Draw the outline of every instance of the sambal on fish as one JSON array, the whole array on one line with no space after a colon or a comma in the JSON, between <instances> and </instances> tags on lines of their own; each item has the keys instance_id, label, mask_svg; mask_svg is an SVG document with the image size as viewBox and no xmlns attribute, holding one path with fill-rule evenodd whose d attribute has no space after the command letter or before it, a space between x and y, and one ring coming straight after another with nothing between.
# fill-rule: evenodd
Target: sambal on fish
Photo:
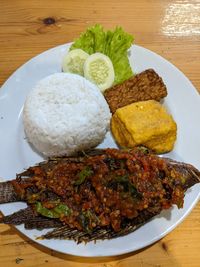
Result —
<instances>
[{"instance_id":1,"label":"sambal on fish","mask_svg":"<svg viewBox=\"0 0 200 267\"><path fill-rule=\"evenodd\" d=\"M89 151L75 157L65 157L53 158L29 168L25 171L17 175L16 179L8 182L0 183L0 203L4 203L18 201L24 201L28 204L28 208L19 211L11 215L2 218L0 222L10 224L17 224L24 223L26 228L31 229L56 228L42 237L47 238L67 238L79 241L88 241L96 239L100 239L111 238L129 233L165 209L169 209L174 203L179 208L183 207L184 197L186 190L195 184L200 182L200 172L191 165L179 162L166 158L160 157L152 153L144 147L137 147L129 150L107 149Z\"/></svg>"}]
</instances>

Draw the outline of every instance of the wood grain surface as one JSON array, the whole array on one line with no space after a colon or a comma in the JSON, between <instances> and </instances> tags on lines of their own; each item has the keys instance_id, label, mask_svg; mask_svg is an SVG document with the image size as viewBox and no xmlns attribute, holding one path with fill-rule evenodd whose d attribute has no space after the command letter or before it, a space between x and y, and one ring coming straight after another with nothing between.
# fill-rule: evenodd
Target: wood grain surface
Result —
<instances>
[{"instance_id":1,"label":"wood grain surface","mask_svg":"<svg viewBox=\"0 0 200 267\"><path fill-rule=\"evenodd\" d=\"M87 0L61 0L57 1L45 0L0 0L0 86L21 65L34 56L52 47L71 41L75 38L90 25L100 23L107 28L111 28L120 25L135 37L135 43L154 51L167 59L177 66L192 82L200 93L200 0L179 0L175 1L165 0L109 1L103 0L99 1ZM200 202L185 220L174 230L160 241L140 251L118 257L108 258L83 258L64 255L40 246L29 240L12 227L0 225L0 266L4 267L15 266L50 266L89 267L93 266L106 267L127 267L132 266L136 267L165 266L200 266Z\"/></svg>"}]
</instances>

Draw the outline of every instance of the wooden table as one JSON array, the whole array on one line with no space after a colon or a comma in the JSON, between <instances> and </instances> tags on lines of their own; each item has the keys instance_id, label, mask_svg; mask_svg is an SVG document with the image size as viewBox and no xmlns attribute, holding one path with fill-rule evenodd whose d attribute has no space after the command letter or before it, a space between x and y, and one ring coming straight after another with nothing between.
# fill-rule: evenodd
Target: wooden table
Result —
<instances>
[{"instance_id":1,"label":"wooden table","mask_svg":"<svg viewBox=\"0 0 200 267\"><path fill-rule=\"evenodd\" d=\"M135 36L135 43L154 51L167 59L177 66L193 83L200 92L200 0L179 0L175 1L165 0L138 0L134 1L128 0L121 1L63 0L58 1L42 0L14 0L0 0L0 46L0 85L22 64L34 56L52 47L71 41L75 38L90 25L101 23L107 28L113 28L118 24ZM66 266L81 267L97 266L101 267L156 266L200 266L200 202L185 220L185 221L164 238L153 245L140 251L113 258L97 258L93 259L76 257L61 254L38 245L20 234L12 227L0 225L0 266L32 266Z\"/></svg>"}]
</instances>

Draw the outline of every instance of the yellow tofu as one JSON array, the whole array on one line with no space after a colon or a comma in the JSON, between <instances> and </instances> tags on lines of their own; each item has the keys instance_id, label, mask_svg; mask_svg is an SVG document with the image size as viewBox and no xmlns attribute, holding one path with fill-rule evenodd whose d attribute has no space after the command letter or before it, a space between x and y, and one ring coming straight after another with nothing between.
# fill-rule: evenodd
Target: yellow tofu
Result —
<instances>
[{"instance_id":1,"label":"yellow tofu","mask_svg":"<svg viewBox=\"0 0 200 267\"><path fill-rule=\"evenodd\" d=\"M171 115L167 113L166 109L158 102L153 100L137 102L121 108L117 109L112 118L111 123L111 127L112 133L116 141L120 146L125 147L131 148L138 145L143 145L157 153L163 153L171 151L173 149L176 138L177 132L177 126Z\"/></svg>"}]
</instances>

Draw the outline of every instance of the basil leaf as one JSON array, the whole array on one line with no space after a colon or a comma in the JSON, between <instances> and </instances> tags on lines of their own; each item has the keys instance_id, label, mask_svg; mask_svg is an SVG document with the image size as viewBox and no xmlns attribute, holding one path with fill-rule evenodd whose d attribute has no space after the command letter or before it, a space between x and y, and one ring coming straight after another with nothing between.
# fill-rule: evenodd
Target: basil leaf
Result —
<instances>
[{"instance_id":1,"label":"basil leaf","mask_svg":"<svg viewBox=\"0 0 200 267\"><path fill-rule=\"evenodd\" d=\"M76 180L74 184L77 185L81 185L85 180L87 178L93 174L93 173L92 169L88 166L86 166L78 175L78 179Z\"/></svg>"},{"instance_id":2,"label":"basil leaf","mask_svg":"<svg viewBox=\"0 0 200 267\"><path fill-rule=\"evenodd\" d=\"M67 216L71 214L72 211L71 210L66 204L60 204L53 209L53 210L60 215L63 214Z\"/></svg>"},{"instance_id":3,"label":"basil leaf","mask_svg":"<svg viewBox=\"0 0 200 267\"><path fill-rule=\"evenodd\" d=\"M72 211L66 204L58 204L55 208L51 209L50 209L43 207L42 203L40 202L36 202L36 211L40 214L46 217L51 218L59 218L61 214L64 214L66 216L70 215Z\"/></svg>"},{"instance_id":4,"label":"basil leaf","mask_svg":"<svg viewBox=\"0 0 200 267\"><path fill-rule=\"evenodd\" d=\"M46 217L51 218L58 218L61 216L52 209L53 210L51 210L44 207L43 207L41 202L36 202L35 207L36 205L36 211L40 214Z\"/></svg>"},{"instance_id":5,"label":"basil leaf","mask_svg":"<svg viewBox=\"0 0 200 267\"><path fill-rule=\"evenodd\" d=\"M141 193L137 191L136 187L133 185L129 179L128 175L123 175L125 176L118 176L113 179L113 180L108 183L108 186L115 190L117 190L118 184L122 186L123 186L123 190L124 192L128 192L133 198L136 198L141 199L142 198L142 194Z\"/></svg>"}]
</instances>

